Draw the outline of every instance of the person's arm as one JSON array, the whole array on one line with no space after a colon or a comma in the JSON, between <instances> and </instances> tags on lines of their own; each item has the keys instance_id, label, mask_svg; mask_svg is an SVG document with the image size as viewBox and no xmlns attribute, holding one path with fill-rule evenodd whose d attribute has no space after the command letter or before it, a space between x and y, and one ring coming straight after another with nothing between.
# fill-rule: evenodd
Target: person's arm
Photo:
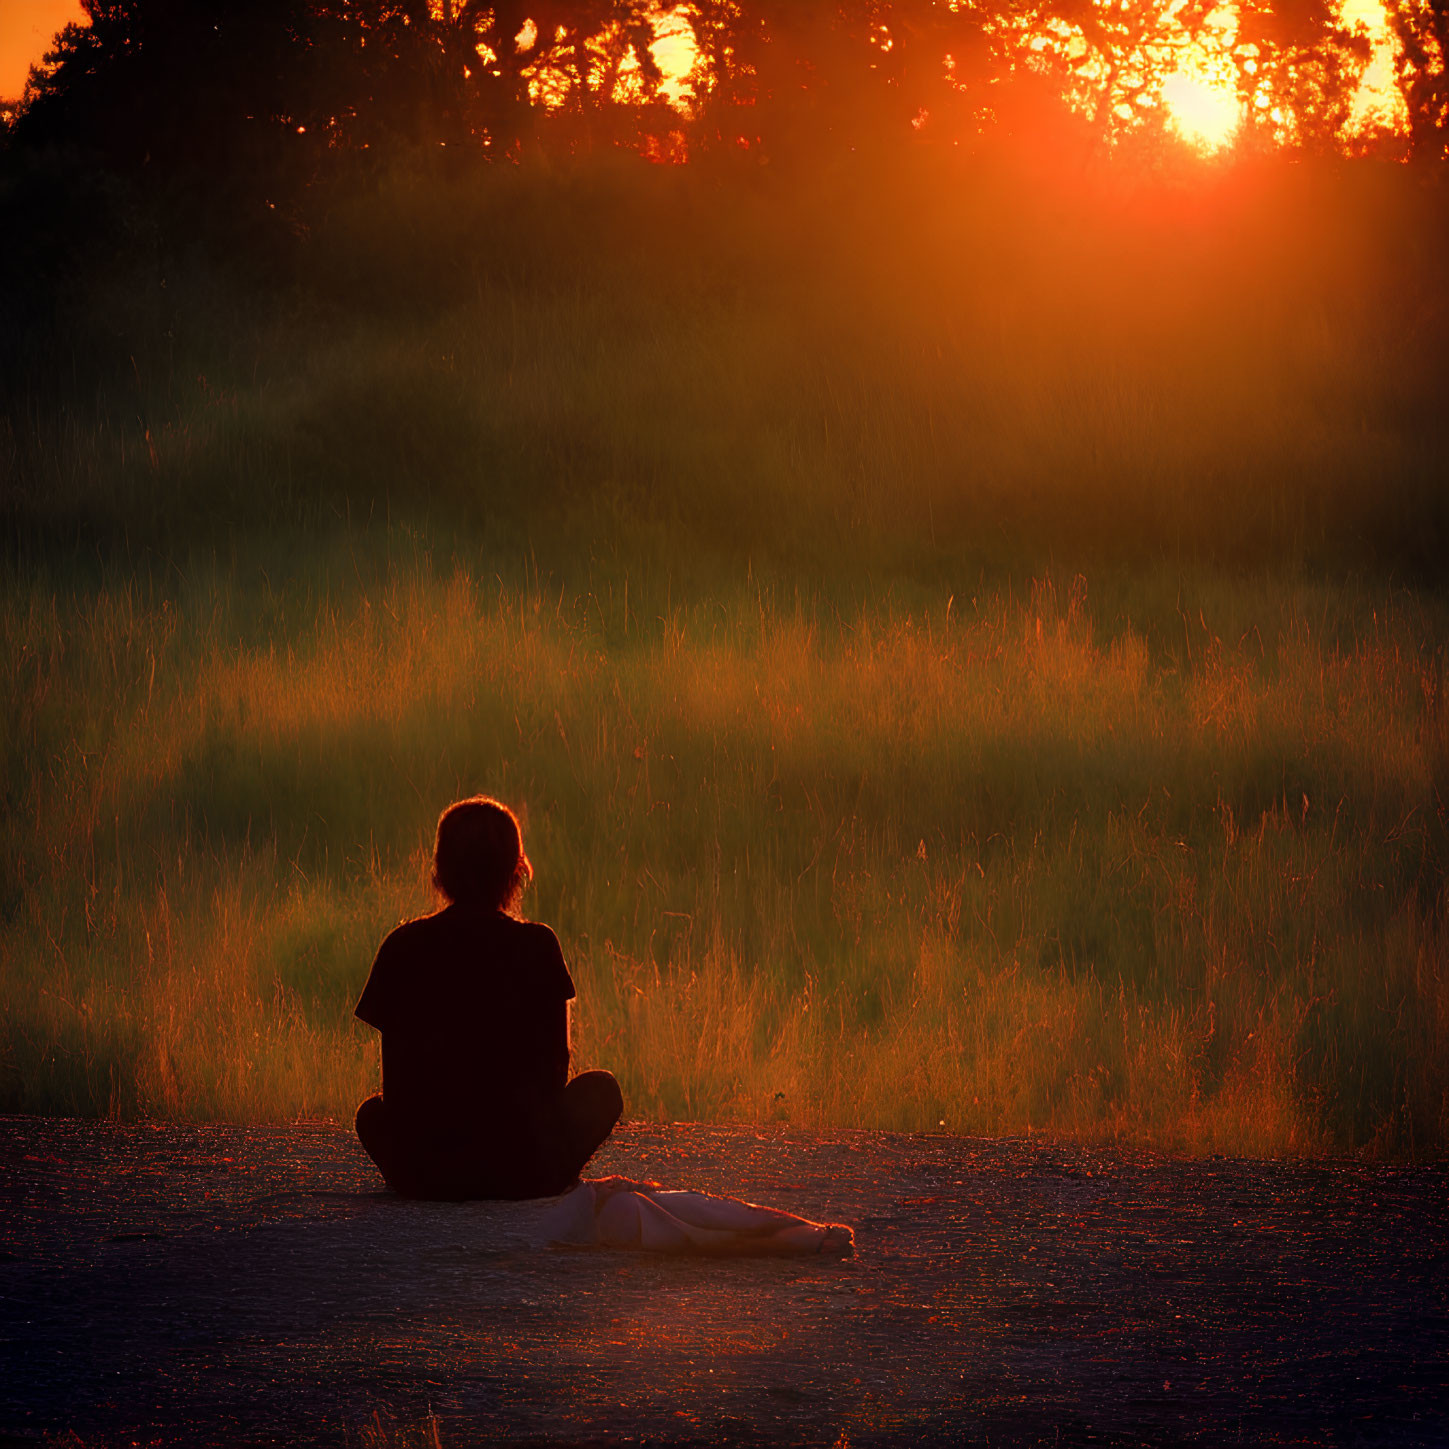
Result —
<instances>
[{"instance_id":1,"label":"person's arm","mask_svg":"<svg viewBox=\"0 0 1449 1449\"><path fill-rule=\"evenodd\" d=\"M391 1012L392 984L390 934L380 946L363 989L354 1010L354 1015L379 1033L377 1061L381 1079L385 1082L387 1077L386 1062L387 1057L385 1028Z\"/></svg>"},{"instance_id":2,"label":"person's arm","mask_svg":"<svg viewBox=\"0 0 1449 1449\"><path fill-rule=\"evenodd\" d=\"M354 1015L380 1032L384 1030L390 1014L392 993L390 961L392 954L393 936L397 933L391 933L382 943L374 960L362 993L355 1007Z\"/></svg>"},{"instance_id":3,"label":"person's arm","mask_svg":"<svg viewBox=\"0 0 1449 1449\"><path fill-rule=\"evenodd\" d=\"M541 926L542 940L541 981L550 1014L550 1025L544 1048L547 1078L550 1086L560 1091L567 1084L571 1055L571 1004L575 991L556 936L551 929Z\"/></svg>"},{"instance_id":4,"label":"person's arm","mask_svg":"<svg viewBox=\"0 0 1449 1449\"><path fill-rule=\"evenodd\" d=\"M571 1002L565 998L556 1008L558 1024L550 1044L550 1084L560 1090L567 1085L571 1053Z\"/></svg>"}]
</instances>

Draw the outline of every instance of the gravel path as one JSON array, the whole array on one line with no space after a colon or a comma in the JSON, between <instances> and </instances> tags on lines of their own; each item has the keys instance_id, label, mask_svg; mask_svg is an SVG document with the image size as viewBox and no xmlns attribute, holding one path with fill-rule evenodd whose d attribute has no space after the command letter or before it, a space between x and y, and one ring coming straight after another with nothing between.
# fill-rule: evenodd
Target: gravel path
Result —
<instances>
[{"instance_id":1,"label":"gravel path","mask_svg":"<svg viewBox=\"0 0 1449 1449\"><path fill-rule=\"evenodd\" d=\"M75 1433L85 1445L359 1444L376 1422L406 1430L435 1415L443 1449L473 1443L774 1442L794 1444L957 1443L1449 1444L1449 1172L1439 1169L1177 1160L1020 1141L627 1123L590 1167L734 1194L857 1227L854 1261L708 1261L529 1248L530 1205L405 1203L382 1192L349 1132L331 1125L288 1128L150 1126L0 1117L0 1447Z\"/></svg>"}]
</instances>

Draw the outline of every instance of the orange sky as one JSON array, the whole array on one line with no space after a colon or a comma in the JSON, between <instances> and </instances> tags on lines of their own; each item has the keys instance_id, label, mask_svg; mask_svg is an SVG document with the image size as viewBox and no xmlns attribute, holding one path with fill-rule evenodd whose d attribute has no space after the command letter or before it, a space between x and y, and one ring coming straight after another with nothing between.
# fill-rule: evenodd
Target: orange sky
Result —
<instances>
[{"instance_id":1,"label":"orange sky","mask_svg":"<svg viewBox=\"0 0 1449 1449\"><path fill-rule=\"evenodd\" d=\"M83 14L78 0L0 0L0 99L17 99L23 89L29 67L43 56L56 32L69 22L83 20Z\"/></svg>"}]
</instances>

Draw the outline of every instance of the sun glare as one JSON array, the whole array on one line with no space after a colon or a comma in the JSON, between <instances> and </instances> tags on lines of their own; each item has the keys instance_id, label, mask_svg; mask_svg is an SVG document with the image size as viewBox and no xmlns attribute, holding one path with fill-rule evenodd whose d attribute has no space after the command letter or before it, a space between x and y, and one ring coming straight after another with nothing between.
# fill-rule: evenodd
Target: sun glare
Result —
<instances>
[{"instance_id":1,"label":"sun glare","mask_svg":"<svg viewBox=\"0 0 1449 1449\"><path fill-rule=\"evenodd\" d=\"M1176 69L1164 79L1161 90L1162 101L1173 126L1187 142L1206 154L1221 150L1232 144L1242 120L1242 107L1237 88L1237 76L1232 57L1238 30L1238 17L1235 5L1221 5L1208 16L1199 37L1181 54Z\"/></svg>"},{"instance_id":2,"label":"sun glare","mask_svg":"<svg viewBox=\"0 0 1449 1449\"><path fill-rule=\"evenodd\" d=\"M694 97L690 79L698 59L698 50L693 29L686 14L674 9L656 13L652 19L656 36L649 50L663 77L660 89L666 100L676 108L687 107Z\"/></svg>"},{"instance_id":3,"label":"sun glare","mask_svg":"<svg viewBox=\"0 0 1449 1449\"><path fill-rule=\"evenodd\" d=\"M648 17L653 33L648 50L661 75L657 94L677 112L687 113L694 98L692 79L698 57L697 43L686 12L676 8L652 10ZM620 25L612 24L582 40L589 90L606 94L615 104L634 105L648 99L639 59L630 46L620 46L624 39ZM579 80L573 67L544 55L531 61L525 68L531 101L551 110L569 104ZM540 35L535 20L527 19L517 34L516 44L521 53L532 51ZM563 40L567 32L560 27L559 38Z\"/></svg>"},{"instance_id":4,"label":"sun glare","mask_svg":"<svg viewBox=\"0 0 1449 1449\"><path fill-rule=\"evenodd\" d=\"M1216 78L1210 78L1197 71L1181 68L1163 82L1162 96L1173 124L1186 141L1205 152L1215 152L1231 144L1241 120L1241 108L1233 87Z\"/></svg>"},{"instance_id":5,"label":"sun glare","mask_svg":"<svg viewBox=\"0 0 1449 1449\"><path fill-rule=\"evenodd\" d=\"M1239 34L1239 0L1205 0L1214 7L1206 15L1188 0L1160 0L1161 8L1144 32L1126 24L1093 39L1078 22L1039 13L1003 12L988 28L992 38L1021 57L1026 70L1059 80L1070 108L1088 116L1103 118L1116 135L1161 120L1189 146L1208 156L1233 147L1245 122L1285 145L1293 144L1298 117L1265 77L1259 44ZM513 38L532 101L549 110L569 105L577 85L626 107L659 99L684 119L692 115L711 76L703 66L689 8L675 0L653 0L645 15L652 34L647 47L660 76L657 90L647 85L639 56L616 22L591 35L578 30L571 48L540 47L539 21L526 17ZM1339 137L1350 149L1410 131L1404 87L1414 76L1391 18L1392 0L1327 0L1329 14L1359 41L1358 57L1349 61L1352 90ZM28 63L39 58L58 25L87 19L78 0L23 0L12 16L0 2L0 99L19 97ZM1109 18L1135 10L1140 0L1087 0L1088 9ZM456 8L440 0L427 0L432 19L451 23ZM496 76L498 56L480 44L479 59ZM1311 62L1293 60L1285 72L1280 59L1278 72L1291 80ZM875 41L886 51L892 42L883 27ZM919 111L911 126L924 129L924 115ZM945 56L946 70L954 75L955 62Z\"/></svg>"},{"instance_id":6,"label":"sun glare","mask_svg":"<svg viewBox=\"0 0 1449 1449\"><path fill-rule=\"evenodd\" d=\"M1397 83L1396 67L1401 51L1400 42L1394 32L1383 0L1340 0L1339 17L1344 26L1358 32L1370 45L1370 58L1354 94L1345 130L1349 136L1360 136L1379 128L1401 134L1408 126L1407 106Z\"/></svg>"}]
</instances>

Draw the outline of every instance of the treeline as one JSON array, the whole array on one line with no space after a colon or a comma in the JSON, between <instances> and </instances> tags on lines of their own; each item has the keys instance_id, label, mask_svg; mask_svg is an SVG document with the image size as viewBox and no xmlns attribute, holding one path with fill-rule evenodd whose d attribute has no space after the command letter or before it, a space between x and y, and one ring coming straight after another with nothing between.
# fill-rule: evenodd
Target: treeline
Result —
<instances>
[{"instance_id":1,"label":"treeline","mask_svg":"<svg viewBox=\"0 0 1449 1449\"><path fill-rule=\"evenodd\" d=\"M272 202L343 161L428 144L514 159L531 151L624 145L672 159L724 148L776 159L900 143L966 145L997 129L1074 128L1091 141L1163 134L1162 80L1189 59L1206 57L1237 88L1246 145L1321 150L1343 146L1355 91L1375 56L1373 37L1328 0L1244 0L1230 6L1175 0L1003 0L991 5L942 0L697 0L664 9L652 0L178 0L83 0L90 23L68 27L33 77L13 128L20 145L81 145L120 171L253 178ZM1392 112L1359 121L1352 145L1441 160L1449 137L1449 0L1386 0L1394 73Z\"/></svg>"},{"instance_id":2,"label":"treeline","mask_svg":"<svg viewBox=\"0 0 1449 1449\"><path fill-rule=\"evenodd\" d=\"M66 31L0 150L0 531L19 551L130 548L145 534L224 538L232 524L417 514L528 532L540 507L662 510L744 550L898 530L906 553L1200 552L1218 558L1360 565L1438 580L1449 534L1442 345L1449 318L1449 191L1432 146L1353 159L1303 125L1292 148L1247 144L1234 165L1179 169L1147 129L1108 148L1047 47L1040 69L1004 70L1002 26L1039 39L1042 8L978 13L943 5L695 4L666 16L617 1L510 8L295 0L91 0L91 25ZM696 47L686 83L660 59L682 16ZM1086 8L1072 24L1110 38L1128 21ZM1293 31L1303 46L1336 32L1325 10ZM1281 82L1326 87L1330 70L1284 66ZM971 144L947 144L950 105Z\"/></svg>"},{"instance_id":3,"label":"treeline","mask_svg":"<svg viewBox=\"0 0 1449 1449\"><path fill-rule=\"evenodd\" d=\"M1369 66L1384 68L1389 41L1346 23L1332 0L1242 0L1225 8L1208 0L1006 0L992 5L943 0L695 0L665 9L651 0L192 0L83 0L89 23L66 27L0 128L0 263L44 291L44 277L131 244L147 226L254 264L295 248L338 204L398 170L455 176L498 163L554 162L621 150L665 160L805 175L896 166L906 157L1032 152L1070 170L1111 154L1155 167L1180 150L1164 95L1164 79L1207 60L1238 98L1238 155L1367 155L1437 164L1449 146L1449 0L1386 0L1395 69L1390 109L1362 110L1360 88Z\"/></svg>"}]
</instances>

